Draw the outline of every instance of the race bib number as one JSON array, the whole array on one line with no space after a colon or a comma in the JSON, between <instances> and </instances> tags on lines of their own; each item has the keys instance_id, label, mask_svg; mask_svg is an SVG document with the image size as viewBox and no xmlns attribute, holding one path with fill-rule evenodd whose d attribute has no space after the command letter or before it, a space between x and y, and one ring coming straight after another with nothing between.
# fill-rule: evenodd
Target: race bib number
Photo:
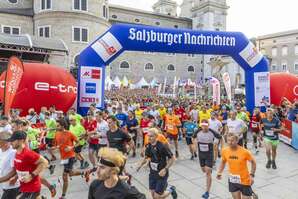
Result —
<instances>
[{"instance_id":1,"label":"race bib number","mask_svg":"<svg viewBox=\"0 0 298 199\"><path fill-rule=\"evenodd\" d=\"M252 128L257 128L259 126L257 124L253 123L252 124Z\"/></svg>"},{"instance_id":2,"label":"race bib number","mask_svg":"<svg viewBox=\"0 0 298 199\"><path fill-rule=\"evenodd\" d=\"M150 166L152 170L157 171L158 171L158 163L156 163L150 162Z\"/></svg>"},{"instance_id":3,"label":"race bib number","mask_svg":"<svg viewBox=\"0 0 298 199\"><path fill-rule=\"evenodd\" d=\"M17 174L20 181L23 181L24 178L29 175L29 171L17 171Z\"/></svg>"},{"instance_id":4,"label":"race bib number","mask_svg":"<svg viewBox=\"0 0 298 199\"><path fill-rule=\"evenodd\" d=\"M199 144L200 150L202 152L208 152L209 151L209 147L208 144Z\"/></svg>"},{"instance_id":5,"label":"race bib number","mask_svg":"<svg viewBox=\"0 0 298 199\"><path fill-rule=\"evenodd\" d=\"M60 164L63 165L65 165L69 163L69 159L64 159L66 160L61 160Z\"/></svg>"},{"instance_id":6,"label":"race bib number","mask_svg":"<svg viewBox=\"0 0 298 199\"><path fill-rule=\"evenodd\" d=\"M241 180L240 175L231 175L230 173L229 178L229 182L236 184L241 184Z\"/></svg>"},{"instance_id":7,"label":"race bib number","mask_svg":"<svg viewBox=\"0 0 298 199\"><path fill-rule=\"evenodd\" d=\"M174 128L174 126L172 125L167 125L167 129L169 130L173 130Z\"/></svg>"},{"instance_id":8,"label":"race bib number","mask_svg":"<svg viewBox=\"0 0 298 199\"><path fill-rule=\"evenodd\" d=\"M265 130L266 135L269 136L274 136L274 131L270 130Z\"/></svg>"},{"instance_id":9,"label":"race bib number","mask_svg":"<svg viewBox=\"0 0 298 199\"><path fill-rule=\"evenodd\" d=\"M150 128L143 128L143 132L146 133L148 133L149 129Z\"/></svg>"}]
</instances>

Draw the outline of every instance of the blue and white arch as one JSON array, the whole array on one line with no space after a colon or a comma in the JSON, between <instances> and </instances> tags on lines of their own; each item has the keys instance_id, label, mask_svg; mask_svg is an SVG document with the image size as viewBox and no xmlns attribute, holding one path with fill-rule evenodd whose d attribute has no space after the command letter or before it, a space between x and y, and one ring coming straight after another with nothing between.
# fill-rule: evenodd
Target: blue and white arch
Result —
<instances>
[{"instance_id":1,"label":"blue and white arch","mask_svg":"<svg viewBox=\"0 0 298 199\"><path fill-rule=\"evenodd\" d=\"M269 80L268 63L266 59L247 38L245 35L240 32L199 31L178 29L170 29L166 28L125 24L115 24L109 30L99 37L80 53L80 59L79 63L80 67L79 73L78 111L83 114L86 113L88 107L91 102L97 103L98 108L103 107L104 103L104 88L105 66L109 64L123 52L127 50L132 51L166 52L171 53L196 54L229 55L245 70L246 96L246 103L247 109L251 111L254 107L262 105L262 100L266 99L270 101ZM92 69L94 72L97 79L92 77ZM98 71L93 69L99 69L100 77L98 80Z\"/></svg>"}]
</instances>

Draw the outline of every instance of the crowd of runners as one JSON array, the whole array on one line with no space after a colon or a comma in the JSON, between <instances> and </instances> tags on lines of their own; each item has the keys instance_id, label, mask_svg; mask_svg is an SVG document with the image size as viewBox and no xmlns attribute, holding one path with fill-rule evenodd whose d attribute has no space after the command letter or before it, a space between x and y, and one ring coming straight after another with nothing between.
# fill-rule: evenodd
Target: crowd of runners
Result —
<instances>
[{"instance_id":1,"label":"crowd of runners","mask_svg":"<svg viewBox=\"0 0 298 199\"><path fill-rule=\"evenodd\" d=\"M296 110L298 103L292 104L285 100L281 107L268 106L265 112L261 112L259 108L255 108L252 114L248 113L242 101L230 102L226 99L220 104L215 104L212 100L174 99L157 96L152 90L140 90L128 91L107 91L104 109L98 110L93 103L86 116L80 116L73 107L66 114L53 107L43 107L38 113L31 108L26 116L21 117L19 111L14 110L7 116L0 114L0 180L2 191L2 199L35 199L43 198L41 191L42 186L47 187L53 198L66 199L68 188L71 184L70 178L74 176L82 177L82 182L90 183L88 199L140 199L147 198L134 187L133 176L126 172L125 164L129 158L143 157L134 170L138 171L144 167L149 165L149 190L154 199L166 198L170 196L175 199L179 198L174 185L168 185L168 179L172 166L181 154L178 145L185 144L189 147L189 158L193 160L198 159L201 169L206 175L206 189L201 198L208 198L212 185L212 171L217 167L216 178L221 181L225 166L228 166L228 189L234 199L247 199L258 196L252 191L256 169L256 162L254 156L258 154L260 146L266 148L267 161L266 165L258 165L258 167L277 169L278 165L276 161L279 134L282 130L281 119L292 115L296 121ZM62 180L62 196L57 196L56 185L49 182L44 176L44 172L55 173L55 168L63 166L63 171L60 175ZM92 173L97 174L97 178L91 182L90 177ZM74 168L79 163L79 167Z\"/></svg>"}]
</instances>

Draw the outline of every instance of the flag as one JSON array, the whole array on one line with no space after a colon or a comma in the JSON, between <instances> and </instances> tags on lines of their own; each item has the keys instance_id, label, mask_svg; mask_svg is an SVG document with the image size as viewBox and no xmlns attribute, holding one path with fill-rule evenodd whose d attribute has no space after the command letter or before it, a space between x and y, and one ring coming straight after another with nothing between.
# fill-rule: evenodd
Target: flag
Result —
<instances>
[{"instance_id":1,"label":"flag","mask_svg":"<svg viewBox=\"0 0 298 199\"><path fill-rule=\"evenodd\" d=\"M228 74L227 72L223 74L222 77L223 81L227 94L227 96L230 102L232 100L231 87L231 83L229 73Z\"/></svg>"},{"instance_id":2,"label":"flag","mask_svg":"<svg viewBox=\"0 0 298 199\"><path fill-rule=\"evenodd\" d=\"M9 114L9 111L11 107L18 88L24 72L24 69L22 61L18 58L14 56L9 59L9 60L7 68L5 80L4 95L4 114L7 115Z\"/></svg>"},{"instance_id":3,"label":"flag","mask_svg":"<svg viewBox=\"0 0 298 199\"><path fill-rule=\"evenodd\" d=\"M211 77L207 79L210 81L210 82L213 88L213 101L217 103L218 104L220 104L220 84L219 80L214 77Z\"/></svg>"}]
</instances>

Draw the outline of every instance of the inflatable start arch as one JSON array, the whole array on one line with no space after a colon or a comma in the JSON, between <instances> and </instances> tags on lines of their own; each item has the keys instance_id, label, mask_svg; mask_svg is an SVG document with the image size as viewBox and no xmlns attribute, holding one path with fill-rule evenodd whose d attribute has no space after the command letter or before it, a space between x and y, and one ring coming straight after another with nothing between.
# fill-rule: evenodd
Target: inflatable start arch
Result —
<instances>
[{"instance_id":1,"label":"inflatable start arch","mask_svg":"<svg viewBox=\"0 0 298 199\"><path fill-rule=\"evenodd\" d=\"M246 96L246 103L247 109L251 111L256 106L261 106L265 100L270 102L270 89L269 80L268 63L266 59L242 33L238 32L202 31L163 28L159 27L145 26L126 24L117 24L112 26L109 30L99 37L80 53L80 58L79 63L80 67L79 71L78 111L84 114L91 103L96 103L98 108L103 107L104 101L104 88L105 66L109 64L123 52L127 50L132 51L139 51L162 52L172 53L195 54L229 55L245 70Z\"/></svg>"}]
</instances>

